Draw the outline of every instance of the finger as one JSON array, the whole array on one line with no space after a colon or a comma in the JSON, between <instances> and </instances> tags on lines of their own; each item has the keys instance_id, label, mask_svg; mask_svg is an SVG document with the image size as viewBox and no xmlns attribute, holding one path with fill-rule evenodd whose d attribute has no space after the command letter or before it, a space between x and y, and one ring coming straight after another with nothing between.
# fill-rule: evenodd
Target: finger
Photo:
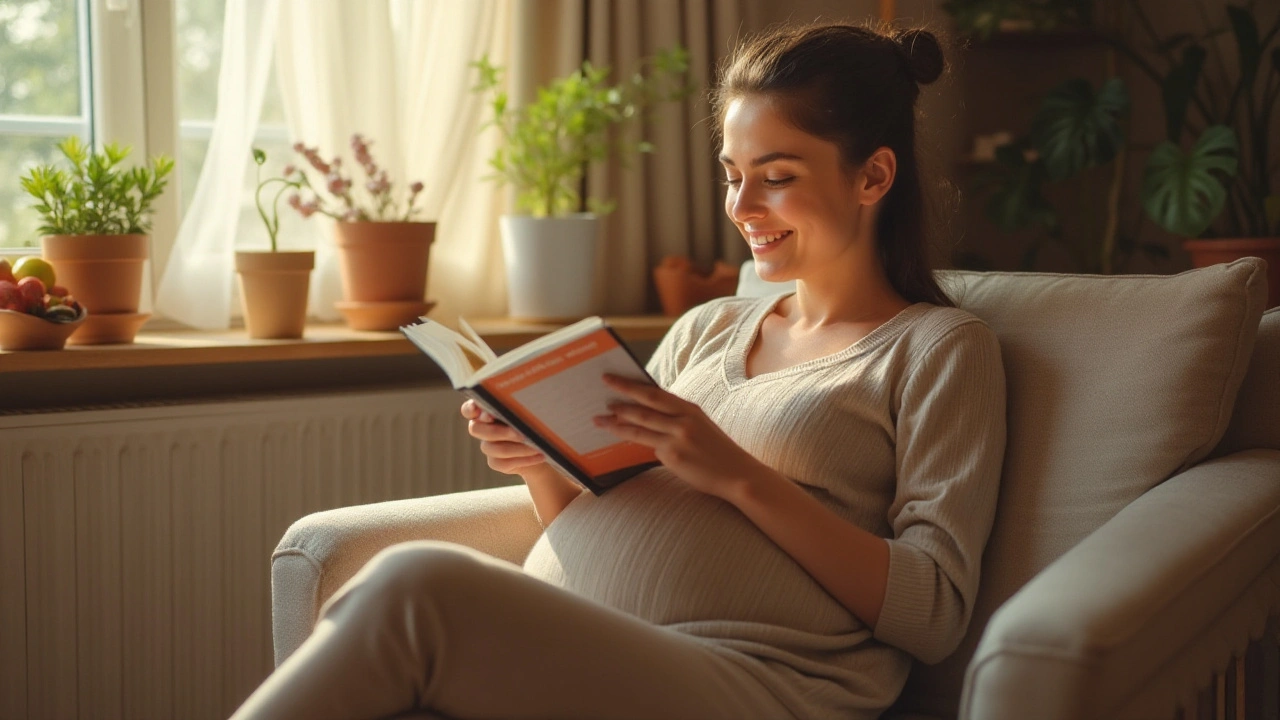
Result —
<instances>
[{"instance_id":1,"label":"finger","mask_svg":"<svg viewBox=\"0 0 1280 720\"><path fill-rule=\"evenodd\" d=\"M469 420L474 420L479 416L480 412L479 406L472 400L468 399L462 403L460 410L463 417Z\"/></svg>"},{"instance_id":2,"label":"finger","mask_svg":"<svg viewBox=\"0 0 1280 720\"><path fill-rule=\"evenodd\" d=\"M529 458L543 458L542 454L521 443L502 441L483 441L480 447L481 451L488 457L504 459Z\"/></svg>"},{"instance_id":3,"label":"finger","mask_svg":"<svg viewBox=\"0 0 1280 720\"><path fill-rule=\"evenodd\" d=\"M468 431L471 436L481 440L525 443L526 439L516 430L500 423L488 423L477 420L471 420L468 425Z\"/></svg>"},{"instance_id":4,"label":"finger","mask_svg":"<svg viewBox=\"0 0 1280 720\"><path fill-rule=\"evenodd\" d=\"M545 461L541 456L532 458L513 458L509 459L495 458L489 458L488 463L489 467L494 470L506 474L514 474L525 468L541 464Z\"/></svg>"},{"instance_id":5,"label":"finger","mask_svg":"<svg viewBox=\"0 0 1280 720\"><path fill-rule=\"evenodd\" d=\"M593 416L593 422L596 426L609 431L621 439L633 442L650 447L655 448L666 438L662 433L619 420L615 415Z\"/></svg>"},{"instance_id":6,"label":"finger","mask_svg":"<svg viewBox=\"0 0 1280 720\"><path fill-rule=\"evenodd\" d=\"M676 426L678 418L642 405L632 403L616 402L609 404L609 408L616 420L659 432L668 433Z\"/></svg>"},{"instance_id":7,"label":"finger","mask_svg":"<svg viewBox=\"0 0 1280 720\"><path fill-rule=\"evenodd\" d=\"M639 403L670 414L674 414L683 408L685 401L652 383L644 382L606 373L603 377L606 385Z\"/></svg>"}]
</instances>

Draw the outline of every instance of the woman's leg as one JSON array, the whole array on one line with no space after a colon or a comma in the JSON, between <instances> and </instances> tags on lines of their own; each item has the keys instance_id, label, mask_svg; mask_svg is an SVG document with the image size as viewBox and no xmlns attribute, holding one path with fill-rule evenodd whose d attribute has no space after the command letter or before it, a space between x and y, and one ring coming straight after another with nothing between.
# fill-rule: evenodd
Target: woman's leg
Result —
<instances>
[{"instance_id":1,"label":"woman's leg","mask_svg":"<svg viewBox=\"0 0 1280 720\"><path fill-rule=\"evenodd\" d=\"M452 718L654 719L785 718L791 715L752 675L751 660L598 604L524 574L518 567L458 546L430 541L398 545L380 553L328 602L311 637L269 677L233 716L233 720L344 719L385 718L416 709L428 709Z\"/></svg>"}]
</instances>

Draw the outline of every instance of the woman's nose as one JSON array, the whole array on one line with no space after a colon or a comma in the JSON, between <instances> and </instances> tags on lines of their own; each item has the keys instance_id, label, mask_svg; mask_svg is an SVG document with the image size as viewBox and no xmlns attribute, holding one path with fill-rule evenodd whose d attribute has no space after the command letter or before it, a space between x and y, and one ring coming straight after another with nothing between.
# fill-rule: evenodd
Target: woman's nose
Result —
<instances>
[{"instance_id":1,"label":"woman's nose","mask_svg":"<svg viewBox=\"0 0 1280 720\"><path fill-rule=\"evenodd\" d=\"M761 218L767 213L762 196L758 189L744 181L738 185L726 200L726 209L731 219L739 223Z\"/></svg>"}]
</instances>

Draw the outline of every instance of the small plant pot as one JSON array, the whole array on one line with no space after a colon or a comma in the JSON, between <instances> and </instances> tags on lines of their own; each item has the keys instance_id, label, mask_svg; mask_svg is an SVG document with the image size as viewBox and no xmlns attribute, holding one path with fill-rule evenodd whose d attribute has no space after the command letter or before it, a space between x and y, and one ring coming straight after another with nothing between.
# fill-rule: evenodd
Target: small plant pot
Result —
<instances>
[{"instance_id":1,"label":"small plant pot","mask_svg":"<svg viewBox=\"0 0 1280 720\"><path fill-rule=\"evenodd\" d=\"M140 234L124 235L48 235L41 238L42 255L54 267L58 284L68 289L72 296L91 313L95 320L82 326L68 341L72 344L100 344L131 343L141 325L149 315L138 313L141 297L144 265L149 255L149 236ZM104 330L97 319L110 315L142 320L112 324L110 331Z\"/></svg>"},{"instance_id":2,"label":"small plant pot","mask_svg":"<svg viewBox=\"0 0 1280 720\"><path fill-rule=\"evenodd\" d=\"M253 339L297 339L303 336L306 318L310 276L314 265L314 251L237 251L235 257L247 333Z\"/></svg>"},{"instance_id":3,"label":"small plant pot","mask_svg":"<svg viewBox=\"0 0 1280 720\"><path fill-rule=\"evenodd\" d=\"M672 256L664 259L662 263L653 270L654 281L665 316L678 317L688 310L712 299L734 294L738 281L738 269L717 260L708 276L696 272L689 258L682 256Z\"/></svg>"},{"instance_id":4,"label":"small plant pot","mask_svg":"<svg viewBox=\"0 0 1280 720\"><path fill-rule=\"evenodd\" d=\"M436 222L337 222L336 235L340 258L340 270L344 299L348 302L424 302L425 296L430 247L434 239Z\"/></svg>"},{"instance_id":5,"label":"small plant pot","mask_svg":"<svg viewBox=\"0 0 1280 720\"><path fill-rule=\"evenodd\" d=\"M597 313L595 298L595 270L600 222L594 214L586 213L566 217L538 218L527 216L501 216L500 223L507 280L509 317L529 321L566 321L580 319Z\"/></svg>"},{"instance_id":6,"label":"small plant pot","mask_svg":"<svg viewBox=\"0 0 1280 720\"><path fill-rule=\"evenodd\" d=\"M1245 257L1259 257L1267 262L1268 297L1267 308L1280 306L1280 237L1259 237L1257 238L1233 238L1184 240L1183 246L1190 256L1194 267L1201 268L1220 263L1227 263Z\"/></svg>"}]
</instances>

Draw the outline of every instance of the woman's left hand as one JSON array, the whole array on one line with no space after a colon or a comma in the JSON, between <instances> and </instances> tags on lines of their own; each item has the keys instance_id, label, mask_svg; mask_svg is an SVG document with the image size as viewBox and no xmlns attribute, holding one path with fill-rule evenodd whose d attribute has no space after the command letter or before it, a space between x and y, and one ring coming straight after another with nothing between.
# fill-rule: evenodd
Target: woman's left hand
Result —
<instances>
[{"instance_id":1,"label":"woman's left hand","mask_svg":"<svg viewBox=\"0 0 1280 720\"><path fill-rule=\"evenodd\" d=\"M653 448L657 457L664 465L695 489L728 500L733 492L735 482L751 477L764 466L739 446L714 423L698 406L652 384L606 374L604 378L607 386L629 398L630 402L610 403L611 414L592 418L597 426L608 430L620 438Z\"/></svg>"}]
</instances>

